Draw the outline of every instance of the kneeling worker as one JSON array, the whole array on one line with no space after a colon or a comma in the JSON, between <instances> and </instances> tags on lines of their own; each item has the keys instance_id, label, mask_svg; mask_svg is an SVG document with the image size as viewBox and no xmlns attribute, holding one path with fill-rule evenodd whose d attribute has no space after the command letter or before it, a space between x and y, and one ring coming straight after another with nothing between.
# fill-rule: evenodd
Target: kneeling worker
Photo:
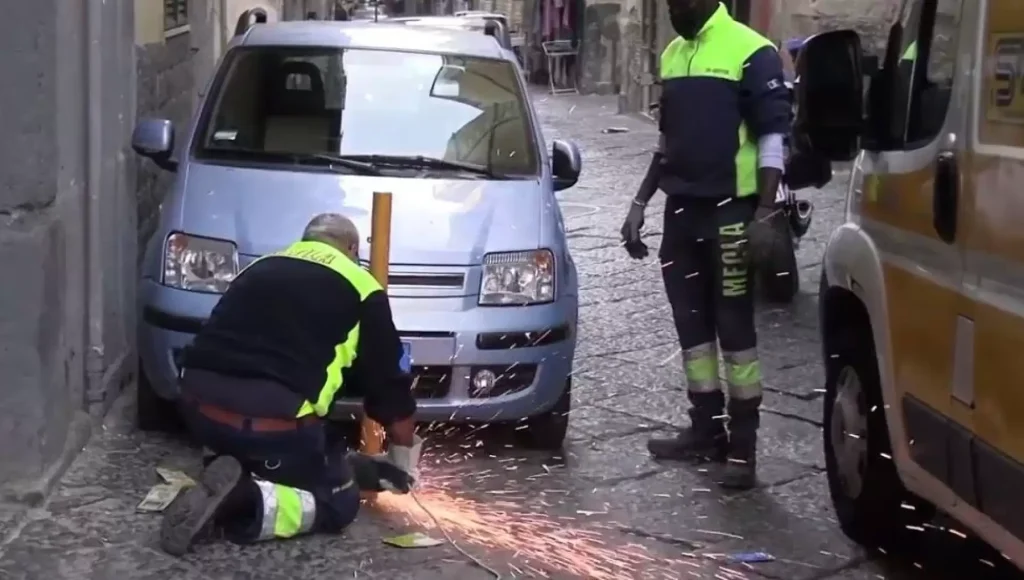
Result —
<instances>
[{"instance_id":1,"label":"kneeling worker","mask_svg":"<svg viewBox=\"0 0 1024 580\"><path fill-rule=\"evenodd\" d=\"M415 484L421 441L414 433L415 402L408 373L400 368L403 354L386 293L374 278L358 264L359 234L350 220L337 214L322 214L308 224L301 241L280 252L257 260L239 273L184 356L181 382L181 408L189 433L218 456L205 468L199 481L166 510L161 529L161 547L172 555L184 555L199 533L212 525L223 529L228 538L242 543L294 536L311 532L339 533L354 520L360 504L360 490L408 493ZM390 446L386 455L369 456L347 451L342 439L331 437L327 420L336 395L362 395L367 416L386 427Z\"/></svg>"}]
</instances>

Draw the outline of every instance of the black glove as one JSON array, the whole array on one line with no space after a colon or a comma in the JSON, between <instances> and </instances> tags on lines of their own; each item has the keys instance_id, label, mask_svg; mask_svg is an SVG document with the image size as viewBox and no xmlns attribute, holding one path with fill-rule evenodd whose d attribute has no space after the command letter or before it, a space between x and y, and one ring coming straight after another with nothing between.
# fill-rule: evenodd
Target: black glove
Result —
<instances>
[{"instance_id":1,"label":"black glove","mask_svg":"<svg viewBox=\"0 0 1024 580\"><path fill-rule=\"evenodd\" d=\"M631 202L630 208L621 229L621 234L625 249L631 258L636 259L643 259L647 257L648 253L648 248L641 238L641 230L644 224L644 207L635 202Z\"/></svg>"},{"instance_id":2,"label":"black glove","mask_svg":"<svg viewBox=\"0 0 1024 580\"><path fill-rule=\"evenodd\" d=\"M632 259L641 260L646 258L649 254L649 247L642 241L637 241L639 242L627 243L624 246L628 254Z\"/></svg>"},{"instance_id":3,"label":"black glove","mask_svg":"<svg viewBox=\"0 0 1024 580\"><path fill-rule=\"evenodd\" d=\"M635 202L631 202L629 210L620 231L623 242L628 245L637 243L641 241L641 230L644 224L644 207Z\"/></svg>"},{"instance_id":4,"label":"black glove","mask_svg":"<svg viewBox=\"0 0 1024 580\"><path fill-rule=\"evenodd\" d=\"M394 491L400 493L407 493L415 486L415 477L386 459L384 455L377 457L356 452L348 452L346 459L351 467L355 482L360 491L369 492L375 492Z\"/></svg>"}]
</instances>

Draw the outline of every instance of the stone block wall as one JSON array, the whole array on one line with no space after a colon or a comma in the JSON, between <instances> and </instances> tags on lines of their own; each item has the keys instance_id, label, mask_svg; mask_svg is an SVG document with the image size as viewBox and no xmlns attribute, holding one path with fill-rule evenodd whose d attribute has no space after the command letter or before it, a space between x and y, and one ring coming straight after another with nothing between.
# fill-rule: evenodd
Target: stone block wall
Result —
<instances>
[{"instance_id":1,"label":"stone block wall","mask_svg":"<svg viewBox=\"0 0 1024 580\"><path fill-rule=\"evenodd\" d=\"M0 198L0 269L4 274L0 290L0 440L0 499L38 503L48 485L84 444L93 422L89 414L122 385L131 351L127 336L131 327L135 225L132 207L133 178L126 149L135 100L131 2L58 2L52 1L10 3L2 21L4 49L0 75L23 82L0 83Z\"/></svg>"},{"instance_id":2,"label":"stone block wall","mask_svg":"<svg viewBox=\"0 0 1024 580\"><path fill-rule=\"evenodd\" d=\"M581 42L579 85L581 92L604 94L612 94L617 93L622 74L622 63L624 51L628 50L623 41L623 33L621 21L628 8L623 0L587 0L584 9L584 28Z\"/></svg>"},{"instance_id":3,"label":"stone block wall","mask_svg":"<svg viewBox=\"0 0 1024 580\"><path fill-rule=\"evenodd\" d=\"M861 34L866 52L880 55L884 50L889 29L895 17L899 4L897 0L775 0L775 9L771 21L770 34L773 39L786 39L794 37L805 37L821 31L849 28Z\"/></svg>"}]
</instances>

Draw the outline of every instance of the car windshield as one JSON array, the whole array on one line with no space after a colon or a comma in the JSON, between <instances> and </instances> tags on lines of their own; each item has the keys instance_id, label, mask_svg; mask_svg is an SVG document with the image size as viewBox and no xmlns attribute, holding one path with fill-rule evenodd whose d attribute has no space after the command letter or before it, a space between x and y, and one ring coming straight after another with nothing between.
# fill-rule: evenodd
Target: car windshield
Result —
<instances>
[{"instance_id":1,"label":"car windshield","mask_svg":"<svg viewBox=\"0 0 1024 580\"><path fill-rule=\"evenodd\" d=\"M330 163L332 158L390 159L381 170L401 170L401 157L412 160L409 167L473 178L488 174L505 178L535 177L539 171L537 148L517 70L510 62L494 59L396 51L268 46L238 48L230 51L202 115L192 156L205 161L269 165L284 164L315 170L317 165L344 172L356 166ZM478 172L460 170L458 166L480 168ZM423 158L453 163L422 163Z\"/></svg>"}]
</instances>

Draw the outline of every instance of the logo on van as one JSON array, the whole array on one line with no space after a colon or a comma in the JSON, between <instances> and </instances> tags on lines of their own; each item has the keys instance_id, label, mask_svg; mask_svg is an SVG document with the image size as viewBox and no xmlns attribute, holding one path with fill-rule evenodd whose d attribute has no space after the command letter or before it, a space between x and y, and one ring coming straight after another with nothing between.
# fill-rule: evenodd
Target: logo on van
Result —
<instances>
[{"instance_id":1,"label":"logo on van","mask_svg":"<svg viewBox=\"0 0 1024 580\"><path fill-rule=\"evenodd\" d=\"M994 63L991 71L986 71L990 83L985 116L991 121L1017 123L1024 123L1024 33L1001 33L991 35L989 41L989 51Z\"/></svg>"}]
</instances>

